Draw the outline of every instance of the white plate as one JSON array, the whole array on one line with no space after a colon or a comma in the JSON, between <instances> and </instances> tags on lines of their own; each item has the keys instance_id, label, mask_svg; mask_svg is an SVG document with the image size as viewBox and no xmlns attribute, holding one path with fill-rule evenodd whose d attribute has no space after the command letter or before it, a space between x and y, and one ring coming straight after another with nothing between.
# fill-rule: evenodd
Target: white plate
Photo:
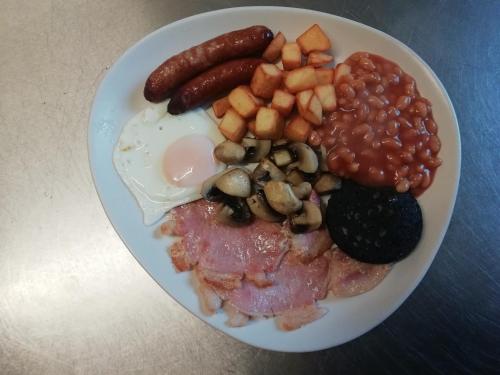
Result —
<instances>
[{"instance_id":1,"label":"white plate","mask_svg":"<svg viewBox=\"0 0 500 375\"><path fill-rule=\"evenodd\" d=\"M274 7L248 7L221 10L193 16L168 25L152 33L134 45L115 63L101 83L94 101L90 119L88 143L91 167L96 187L105 210L114 227L130 251L150 275L174 298L188 310L214 327L239 340L258 347L274 350L298 352L319 350L341 344L360 336L380 323L399 307L419 283L430 265L441 243L449 223L457 193L460 168L460 142L457 121L453 107L443 85L425 62L406 46L388 35L359 23L324 13L301 9ZM442 143L440 157L445 161L438 170L434 183L419 200L424 214L424 233L417 249L407 258L398 264L377 288L361 296L343 299L330 298L320 303L330 311L325 317L296 331L286 333L277 330L272 319L258 321L242 328L229 328L224 323L224 313L209 318L201 313L197 299L189 281L189 273L176 273L166 251L168 240L158 240L153 237L154 228L143 225L141 212L134 199L120 179L112 165L112 152L123 125L136 113L148 105L142 96L143 85L150 72L166 58L182 50L225 32L257 24L268 25L274 32L281 31L291 40L316 22L328 33L332 41L336 61L341 61L353 52L361 50L379 54L398 63L405 71L415 77L421 94L431 100Z\"/></svg>"}]
</instances>

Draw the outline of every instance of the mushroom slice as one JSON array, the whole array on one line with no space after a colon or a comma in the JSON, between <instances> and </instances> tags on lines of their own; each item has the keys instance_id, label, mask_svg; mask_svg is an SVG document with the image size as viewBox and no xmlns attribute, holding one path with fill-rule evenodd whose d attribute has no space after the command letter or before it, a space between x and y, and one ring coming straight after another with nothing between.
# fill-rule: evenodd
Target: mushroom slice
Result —
<instances>
[{"instance_id":1,"label":"mushroom slice","mask_svg":"<svg viewBox=\"0 0 500 375\"><path fill-rule=\"evenodd\" d=\"M296 169L292 169L291 171L287 173L286 177L286 181L290 183L295 186L297 186L301 184L301 183L305 181L304 177L302 172Z\"/></svg>"},{"instance_id":2,"label":"mushroom slice","mask_svg":"<svg viewBox=\"0 0 500 375\"><path fill-rule=\"evenodd\" d=\"M295 214L290 216L290 225L292 233L301 233L313 231L317 229L321 226L323 220L322 215L320 208L315 204L309 201L304 201L302 210Z\"/></svg>"},{"instance_id":3,"label":"mushroom slice","mask_svg":"<svg viewBox=\"0 0 500 375\"><path fill-rule=\"evenodd\" d=\"M263 159L255 169L253 173L252 177L255 183L262 186L267 182L272 180L279 181L285 181L286 176L277 166L268 159Z\"/></svg>"},{"instance_id":4,"label":"mushroom slice","mask_svg":"<svg viewBox=\"0 0 500 375\"><path fill-rule=\"evenodd\" d=\"M284 182L280 181L269 181L264 187L264 191L267 201L272 208L278 212L284 215L288 215L293 213L301 209L303 205L302 201L295 195L290 185Z\"/></svg>"},{"instance_id":5,"label":"mushroom slice","mask_svg":"<svg viewBox=\"0 0 500 375\"><path fill-rule=\"evenodd\" d=\"M271 140L260 140L253 138L243 138L241 142L241 146L245 149L246 153L244 159L245 162L250 163L259 162L268 155L271 149L272 144Z\"/></svg>"},{"instance_id":6,"label":"mushroom slice","mask_svg":"<svg viewBox=\"0 0 500 375\"><path fill-rule=\"evenodd\" d=\"M273 151L271 155L271 159L272 159L276 166L281 167L285 166L293 162L293 157L290 152L286 149L278 149L274 151Z\"/></svg>"},{"instance_id":7,"label":"mushroom slice","mask_svg":"<svg viewBox=\"0 0 500 375\"><path fill-rule=\"evenodd\" d=\"M201 194L203 198L209 201L220 201L224 195L215 185L216 181L222 176L227 173L228 173L236 168L232 167L215 174L203 182L201 189Z\"/></svg>"},{"instance_id":8,"label":"mushroom slice","mask_svg":"<svg viewBox=\"0 0 500 375\"><path fill-rule=\"evenodd\" d=\"M296 186L292 186L292 190L298 199L306 199L311 194L312 190L312 185L308 182L303 182Z\"/></svg>"},{"instance_id":9,"label":"mushroom slice","mask_svg":"<svg viewBox=\"0 0 500 375\"><path fill-rule=\"evenodd\" d=\"M245 157L246 152L244 147L237 143L233 142L229 140L225 140L227 141L222 142L215 147L214 152L214 156L220 161L227 164L234 164L242 162Z\"/></svg>"},{"instance_id":10,"label":"mushroom slice","mask_svg":"<svg viewBox=\"0 0 500 375\"><path fill-rule=\"evenodd\" d=\"M287 147L296 155L297 162L293 163L297 168L306 173L315 173L318 168L318 158L316 154L312 148L306 144L298 142L294 142Z\"/></svg>"},{"instance_id":11,"label":"mushroom slice","mask_svg":"<svg viewBox=\"0 0 500 375\"><path fill-rule=\"evenodd\" d=\"M230 196L247 198L251 193L251 182L248 173L241 168L235 168L219 177L215 182L215 187L224 193Z\"/></svg>"},{"instance_id":12,"label":"mushroom slice","mask_svg":"<svg viewBox=\"0 0 500 375\"><path fill-rule=\"evenodd\" d=\"M273 144L272 143L273 149L282 148L286 146L289 142L287 139L281 139L274 141Z\"/></svg>"},{"instance_id":13,"label":"mushroom slice","mask_svg":"<svg viewBox=\"0 0 500 375\"><path fill-rule=\"evenodd\" d=\"M284 220L284 216L280 214L271 208L266 200L264 193L261 189L260 191L246 199L248 205L251 212L257 217L265 221L272 222L280 222Z\"/></svg>"},{"instance_id":14,"label":"mushroom slice","mask_svg":"<svg viewBox=\"0 0 500 375\"><path fill-rule=\"evenodd\" d=\"M326 149L324 145L321 145L319 149L316 149L316 153L318 158L319 168L320 171L324 172L328 172L329 170L327 163L327 154Z\"/></svg>"},{"instance_id":15,"label":"mushroom slice","mask_svg":"<svg viewBox=\"0 0 500 375\"><path fill-rule=\"evenodd\" d=\"M329 173L323 173L317 180L314 184L314 189L319 195L328 194L332 192L333 190L337 190L341 188L341 180L340 178Z\"/></svg>"},{"instance_id":16,"label":"mushroom slice","mask_svg":"<svg viewBox=\"0 0 500 375\"><path fill-rule=\"evenodd\" d=\"M252 219L252 215L249 208L244 199L240 198L225 196L223 202L223 203L219 209L216 216L217 221L223 224L233 226L241 226L250 223Z\"/></svg>"}]
</instances>

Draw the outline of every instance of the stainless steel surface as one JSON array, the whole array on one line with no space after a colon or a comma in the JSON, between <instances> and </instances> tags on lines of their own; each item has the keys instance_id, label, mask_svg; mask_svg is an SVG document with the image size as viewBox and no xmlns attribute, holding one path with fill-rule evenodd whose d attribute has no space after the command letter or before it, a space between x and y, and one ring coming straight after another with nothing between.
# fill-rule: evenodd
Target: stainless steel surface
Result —
<instances>
[{"instance_id":1,"label":"stainless steel surface","mask_svg":"<svg viewBox=\"0 0 500 375\"><path fill-rule=\"evenodd\" d=\"M223 7L257 4L243 1L156 1L120 0L96 1L2 0L0 6L0 374L112 374L117 373L222 374L360 373L375 372L396 373L487 373L499 368L500 272L500 188L500 124L500 36L498 29L500 2L496 1L325 1L286 1L282 5L313 8L357 20L383 30L405 42L424 58L443 81L457 109L463 143L463 171L458 200L450 229L429 273L407 302L381 326L351 343L327 351L298 355L267 352L241 344L208 327L174 302L137 263L114 232L105 215L92 184L87 157L87 121L95 90L110 65L133 43L159 27L186 16Z\"/></svg>"}]
</instances>

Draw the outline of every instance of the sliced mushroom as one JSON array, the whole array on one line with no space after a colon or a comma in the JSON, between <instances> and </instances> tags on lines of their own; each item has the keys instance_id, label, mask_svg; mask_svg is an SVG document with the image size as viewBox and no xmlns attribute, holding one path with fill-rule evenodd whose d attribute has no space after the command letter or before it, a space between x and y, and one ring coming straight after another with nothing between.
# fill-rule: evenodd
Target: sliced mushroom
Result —
<instances>
[{"instance_id":1,"label":"sliced mushroom","mask_svg":"<svg viewBox=\"0 0 500 375\"><path fill-rule=\"evenodd\" d=\"M327 163L327 156L326 149L324 145L321 145L319 149L317 150L317 154L319 166L319 170L323 172L328 172L329 170Z\"/></svg>"},{"instance_id":2,"label":"sliced mushroom","mask_svg":"<svg viewBox=\"0 0 500 375\"><path fill-rule=\"evenodd\" d=\"M295 186L297 186L301 184L301 183L305 181L304 177L302 172L296 169L294 169L287 173L286 177L286 181Z\"/></svg>"},{"instance_id":3,"label":"sliced mushroom","mask_svg":"<svg viewBox=\"0 0 500 375\"><path fill-rule=\"evenodd\" d=\"M333 191L341 188L341 180L340 178L329 173L323 173L317 180L314 184L314 189L319 195L328 194Z\"/></svg>"},{"instance_id":4,"label":"sliced mushroom","mask_svg":"<svg viewBox=\"0 0 500 375\"><path fill-rule=\"evenodd\" d=\"M297 233L301 233L313 231L317 229L321 226L323 220L322 215L320 208L315 204L309 201L304 201L302 210L295 214L290 216L290 224L292 232Z\"/></svg>"},{"instance_id":5,"label":"sliced mushroom","mask_svg":"<svg viewBox=\"0 0 500 375\"><path fill-rule=\"evenodd\" d=\"M239 226L244 225L250 223L252 219L252 215L249 208L244 199L226 196L224 199L223 204L220 206L216 216L217 221L226 225L235 226Z\"/></svg>"},{"instance_id":6,"label":"sliced mushroom","mask_svg":"<svg viewBox=\"0 0 500 375\"><path fill-rule=\"evenodd\" d=\"M276 166L281 167L285 166L293 162L294 161L293 157L290 152L286 149L278 149L274 151L273 151L271 155L271 159L272 159Z\"/></svg>"},{"instance_id":7,"label":"sliced mushroom","mask_svg":"<svg viewBox=\"0 0 500 375\"><path fill-rule=\"evenodd\" d=\"M287 139L281 139L274 141L272 145L273 149L282 148L286 146L289 142Z\"/></svg>"},{"instance_id":8,"label":"sliced mushroom","mask_svg":"<svg viewBox=\"0 0 500 375\"><path fill-rule=\"evenodd\" d=\"M308 182L303 182L296 186L292 186L292 190L299 200L300 199L306 199L311 194L312 190L312 185Z\"/></svg>"},{"instance_id":9,"label":"sliced mushroom","mask_svg":"<svg viewBox=\"0 0 500 375\"><path fill-rule=\"evenodd\" d=\"M303 204L301 200L296 197L290 185L284 182L280 181L269 181L264 187L264 191L266 199L270 206L275 210L280 213L284 215L288 215L297 211L301 209Z\"/></svg>"},{"instance_id":10,"label":"sliced mushroom","mask_svg":"<svg viewBox=\"0 0 500 375\"><path fill-rule=\"evenodd\" d=\"M286 176L277 166L268 159L263 159L255 169L252 174L252 178L256 184L263 186L267 182L272 180L279 181L285 181Z\"/></svg>"},{"instance_id":11,"label":"sliced mushroom","mask_svg":"<svg viewBox=\"0 0 500 375\"><path fill-rule=\"evenodd\" d=\"M242 162L245 157L246 152L245 148L241 145L237 143L227 140L215 146L214 152L214 156L220 161L227 164L234 164Z\"/></svg>"},{"instance_id":12,"label":"sliced mushroom","mask_svg":"<svg viewBox=\"0 0 500 375\"><path fill-rule=\"evenodd\" d=\"M306 173L315 173L318 168L318 159L316 154L312 148L306 144L298 142L294 142L287 147L291 150L296 156L297 161L289 165L297 168Z\"/></svg>"},{"instance_id":13,"label":"sliced mushroom","mask_svg":"<svg viewBox=\"0 0 500 375\"><path fill-rule=\"evenodd\" d=\"M231 196L237 197L241 197L245 198L251 195L251 182L248 173L241 168L235 168L219 177L215 182L215 187L224 193Z\"/></svg>"},{"instance_id":14,"label":"sliced mushroom","mask_svg":"<svg viewBox=\"0 0 500 375\"><path fill-rule=\"evenodd\" d=\"M253 138L243 138L241 144L245 149L246 153L244 159L245 162L250 163L259 162L268 155L271 149L271 144L272 144L271 140L260 140Z\"/></svg>"},{"instance_id":15,"label":"sliced mushroom","mask_svg":"<svg viewBox=\"0 0 500 375\"><path fill-rule=\"evenodd\" d=\"M270 222L280 222L284 220L284 216L280 214L271 208L268 203L262 190L260 190L255 194L246 199L248 205L251 212L257 217L263 220Z\"/></svg>"},{"instance_id":16,"label":"sliced mushroom","mask_svg":"<svg viewBox=\"0 0 500 375\"><path fill-rule=\"evenodd\" d=\"M227 173L235 169L236 168L232 167L215 174L203 182L201 189L201 194L203 198L209 201L220 201L224 194L215 186L216 181L222 176Z\"/></svg>"}]
</instances>

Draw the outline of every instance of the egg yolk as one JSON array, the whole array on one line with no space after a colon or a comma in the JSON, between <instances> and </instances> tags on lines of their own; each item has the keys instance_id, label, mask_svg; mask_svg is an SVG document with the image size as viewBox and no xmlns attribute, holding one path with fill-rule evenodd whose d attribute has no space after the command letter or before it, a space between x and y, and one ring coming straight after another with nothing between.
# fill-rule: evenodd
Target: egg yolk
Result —
<instances>
[{"instance_id":1,"label":"egg yolk","mask_svg":"<svg viewBox=\"0 0 500 375\"><path fill-rule=\"evenodd\" d=\"M179 187L188 187L201 184L204 180L216 173L216 163L213 154L214 144L211 139L203 135L189 135L179 139L169 147L165 152L163 160L163 172L169 183Z\"/></svg>"}]
</instances>

